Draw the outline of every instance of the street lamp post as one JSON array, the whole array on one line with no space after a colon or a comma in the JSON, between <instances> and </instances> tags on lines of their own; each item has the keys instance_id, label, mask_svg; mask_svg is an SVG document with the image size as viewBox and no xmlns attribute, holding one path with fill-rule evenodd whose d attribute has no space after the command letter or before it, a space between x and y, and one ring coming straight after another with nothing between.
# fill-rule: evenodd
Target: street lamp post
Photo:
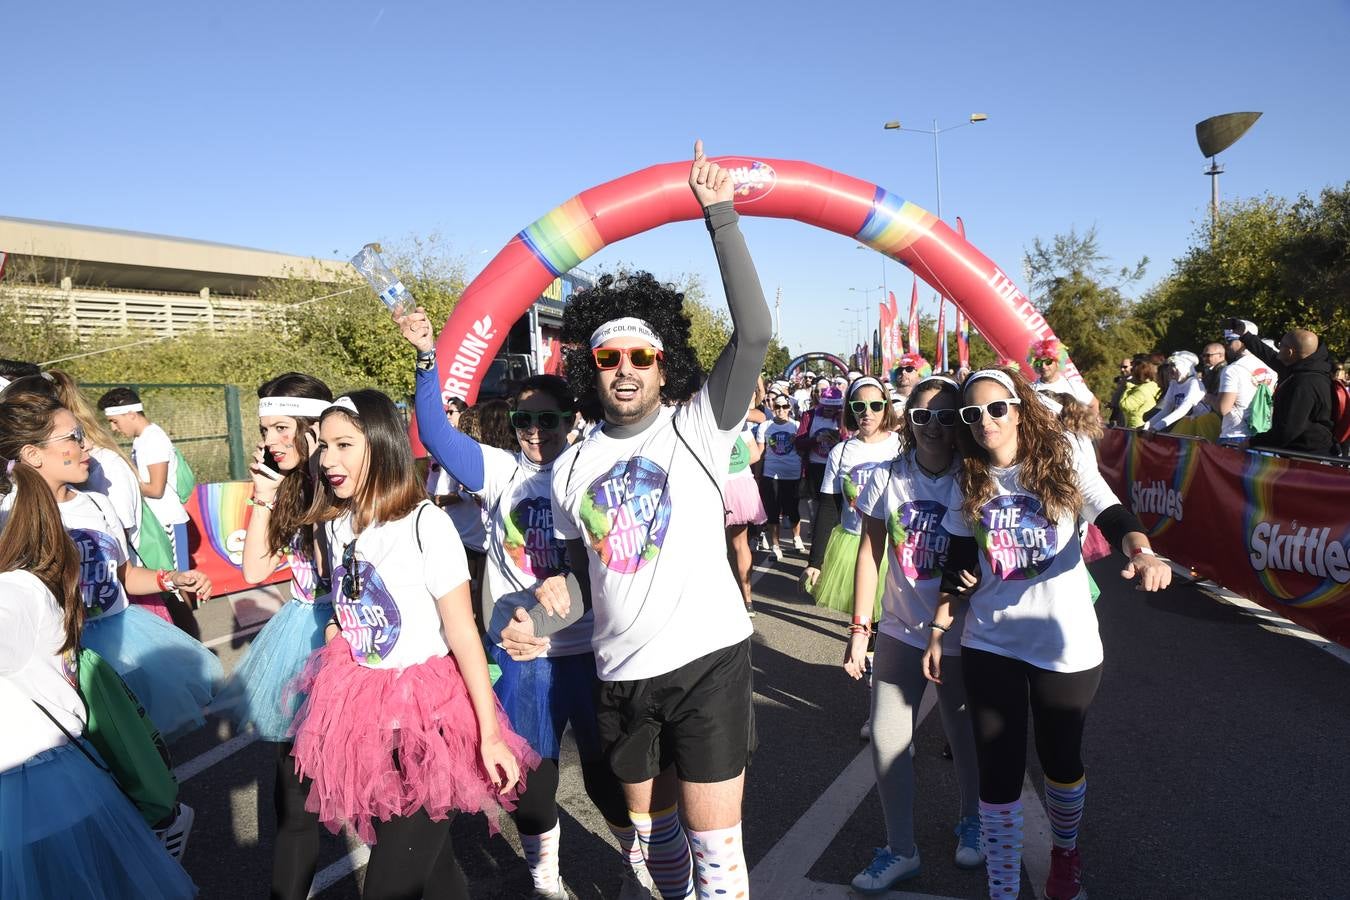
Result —
<instances>
[{"instance_id":1,"label":"street lamp post","mask_svg":"<svg viewBox=\"0 0 1350 900\"><path fill-rule=\"evenodd\" d=\"M987 121L988 115L981 113L972 113L966 122L939 128L937 119L933 119L933 129L919 129L902 125L898 120L887 122L883 126L885 130L905 131L933 135L937 205L936 211L938 218L942 219L942 198L940 168L940 157L939 134L982 122Z\"/></svg>"}]
</instances>

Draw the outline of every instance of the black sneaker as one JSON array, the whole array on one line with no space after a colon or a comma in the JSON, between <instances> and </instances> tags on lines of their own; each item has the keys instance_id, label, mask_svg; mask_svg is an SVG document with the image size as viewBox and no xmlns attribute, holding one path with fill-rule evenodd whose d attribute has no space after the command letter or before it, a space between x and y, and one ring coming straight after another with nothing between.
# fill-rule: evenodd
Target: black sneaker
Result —
<instances>
[{"instance_id":1,"label":"black sneaker","mask_svg":"<svg viewBox=\"0 0 1350 900\"><path fill-rule=\"evenodd\" d=\"M173 820L164 828L154 830L157 836L171 857L181 862L185 852L191 829L195 819L195 813L191 807L179 802L176 806Z\"/></svg>"}]
</instances>

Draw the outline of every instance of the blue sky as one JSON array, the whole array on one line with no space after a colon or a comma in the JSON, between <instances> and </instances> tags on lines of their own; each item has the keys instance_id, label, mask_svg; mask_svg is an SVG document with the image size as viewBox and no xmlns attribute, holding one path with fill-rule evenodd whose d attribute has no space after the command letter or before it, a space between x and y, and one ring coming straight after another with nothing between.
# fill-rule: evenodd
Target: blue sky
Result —
<instances>
[{"instance_id":1,"label":"blue sky","mask_svg":"<svg viewBox=\"0 0 1350 900\"><path fill-rule=\"evenodd\" d=\"M701 135L709 152L805 160L874 182L935 212L932 138L881 129L891 118L926 129L985 112L990 121L942 135L943 216L964 218L969 239L1020 282L1022 253L1035 237L1096 225L1103 249L1122 264L1149 255L1148 284L1165 273L1205 214L1210 190L1192 126L1206 116L1243 109L1265 112L1249 134L1222 156L1224 197L1311 192L1349 180L1350 2L989 3L811 2L707 5L660 2L287 2L94 4L50 1L12 5L5 15L0 81L7 86L6 136L0 143L0 214L171 234L323 257L348 256L367 241L439 233L474 273L517 231L574 193L653 163L683 158ZM792 351L839 348L863 289L886 283L905 303L911 276L848 239L795 223L750 218L744 226L767 293L783 290L783 336ZM715 286L716 266L700 225L681 222L612 246L584 264L589 269L631 263L665 276L694 271Z\"/></svg>"}]
</instances>

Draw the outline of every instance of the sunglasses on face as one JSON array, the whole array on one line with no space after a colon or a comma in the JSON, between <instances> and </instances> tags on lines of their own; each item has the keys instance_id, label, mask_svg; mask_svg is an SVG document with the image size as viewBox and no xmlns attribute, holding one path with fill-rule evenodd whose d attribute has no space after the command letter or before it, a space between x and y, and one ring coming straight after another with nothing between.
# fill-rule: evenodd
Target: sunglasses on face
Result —
<instances>
[{"instance_id":1,"label":"sunglasses on face","mask_svg":"<svg viewBox=\"0 0 1350 900\"><path fill-rule=\"evenodd\" d=\"M916 372L917 368L913 366L903 366L898 368L901 374L910 374Z\"/></svg>"},{"instance_id":2,"label":"sunglasses on face","mask_svg":"<svg viewBox=\"0 0 1350 900\"><path fill-rule=\"evenodd\" d=\"M855 415L861 415L870 409L871 412L878 413L884 411L887 402L883 400L865 401L856 400L850 402L849 406Z\"/></svg>"},{"instance_id":3,"label":"sunglasses on face","mask_svg":"<svg viewBox=\"0 0 1350 900\"><path fill-rule=\"evenodd\" d=\"M342 557L342 564L344 571L340 586L343 594L347 599L354 601L359 599L363 588L356 556L356 541L354 538L344 549Z\"/></svg>"},{"instance_id":4,"label":"sunglasses on face","mask_svg":"<svg viewBox=\"0 0 1350 900\"><path fill-rule=\"evenodd\" d=\"M1058 360L1051 358L1033 359L1033 367L1043 367L1055 364Z\"/></svg>"},{"instance_id":5,"label":"sunglasses on face","mask_svg":"<svg viewBox=\"0 0 1350 900\"><path fill-rule=\"evenodd\" d=\"M634 347L632 348L597 348L592 351L594 360L598 369L607 371L617 369L624 358L628 359L632 367L636 369L648 369L663 358L663 353L651 347Z\"/></svg>"},{"instance_id":6,"label":"sunglasses on face","mask_svg":"<svg viewBox=\"0 0 1350 900\"><path fill-rule=\"evenodd\" d=\"M947 409L933 410L925 408L914 408L907 411L911 423L916 426L922 426L928 424L935 416L938 423L944 427L954 426L958 420L957 410Z\"/></svg>"},{"instance_id":7,"label":"sunglasses on face","mask_svg":"<svg viewBox=\"0 0 1350 900\"><path fill-rule=\"evenodd\" d=\"M780 404L774 404L773 409L791 410L791 404L787 403L782 403Z\"/></svg>"},{"instance_id":8,"label":"sunglasses on face","mask_svg":"<svg viewBox=\"0 0 1350 900\"><path fill-rule=\"evenodd\" d=\"M1007 417L1011 407L1021 403L1020 399L1013 398L1005 400L998 400L982 405L973 405L962 407L959 414L963 422L972 425L979 423L986 412L993 420L1001 420Z\"/></svg>"},{"instance_id":9,"label":"sunglasses on face","mask_svg":"<svg viewBox=\"0 0 1350 900\"><path fill-rule=\"evenodd\" d=\"M556 411L542 411L538 412L526 411L515 411L510 414L510 423L515 429L524 431L536 426L542 430L552 430L558 428L563 420L563 414Z\"/></svg>"},{"instance_id":10,"label":"sunglasses on face","mask_svg":"<svg viewBox=\"0 0 1350 900\"><path fill-rule=\"evenodd\" d=\"M84 446L86 439L85 432L81 426L76 426L72 431L66 434L51 437L47 439L37 442L38 445L70 440L80 446Z\"/></svg>"}]
</instances>

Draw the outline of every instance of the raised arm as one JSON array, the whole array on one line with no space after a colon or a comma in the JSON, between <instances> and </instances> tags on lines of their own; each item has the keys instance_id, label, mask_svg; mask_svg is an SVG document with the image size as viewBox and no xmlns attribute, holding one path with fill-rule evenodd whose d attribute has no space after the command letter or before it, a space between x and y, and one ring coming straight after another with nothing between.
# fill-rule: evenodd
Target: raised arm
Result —
<instances>
[{"instance_id":1,"label":"raised arm","mask_svg":"<svg viewBox=\"0 0 1350 900\"><path fill-rule=\"evenodd\" d=\"M441 393L438 367L434 354L434 334L424 310L419 307L416 311L396 320L403 334L419 352L415 383L415 406L420 441L451 476L471 492L481 491L485 483L484 453L481 446L473 439L450 424L446 416Z\"/></svg>"}]
</instances>

